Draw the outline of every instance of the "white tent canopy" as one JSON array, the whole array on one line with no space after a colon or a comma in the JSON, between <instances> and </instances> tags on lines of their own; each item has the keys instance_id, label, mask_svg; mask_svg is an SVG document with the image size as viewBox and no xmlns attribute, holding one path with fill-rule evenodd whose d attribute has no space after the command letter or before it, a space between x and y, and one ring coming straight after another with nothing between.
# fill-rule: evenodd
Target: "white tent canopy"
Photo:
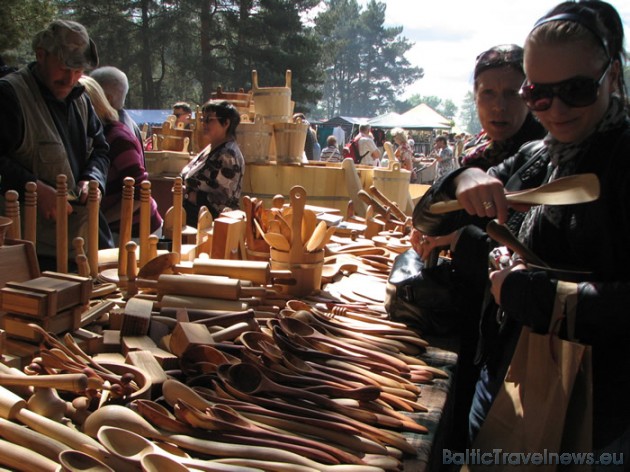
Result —
<instances>
[{"instance_id":1,"label":"white tent canopy","mask_svg":"<svg viewBox=\"0 0 630 472\"><path fill-rule=\"evenodd\" d=\"M391 128L400 127L406 129L424 129L428 130L435 129L450 129L451 125L450 120L440 114L427 105L423 103L402 114L391 112L369 120L370 125L374 127L387 128Z\"/></svg>"}]
</instances>

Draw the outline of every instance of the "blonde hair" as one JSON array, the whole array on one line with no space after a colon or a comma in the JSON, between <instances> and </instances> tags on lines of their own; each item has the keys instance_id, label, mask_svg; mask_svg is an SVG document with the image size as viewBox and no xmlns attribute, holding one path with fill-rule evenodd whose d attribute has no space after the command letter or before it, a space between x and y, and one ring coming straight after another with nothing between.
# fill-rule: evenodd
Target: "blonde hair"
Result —
<instances>
[{"instance_id":1,"label":"blonde hair","mask_svg":"<svg viewBox=\"0 0 630 472\"><path fill-rule=\"evenodd\" d=\"M399 138L403 142L407 141L407 133L404 129L400 128L395 128L391 130L391 135L393 139Z\"/></svg>"},{"instance_id":2,"label":"blonde hair","mask_svg":"<svg viewBox=\"0 0 630 472\"><path fill-rule=\"evenodd\" d=\"M85 88L89 96L97 115L103 124L114 122L118 121L118 113L110 104L102 88L94 78L87 76L82 76L79 81Z\"/></svg>"}]
</instances>

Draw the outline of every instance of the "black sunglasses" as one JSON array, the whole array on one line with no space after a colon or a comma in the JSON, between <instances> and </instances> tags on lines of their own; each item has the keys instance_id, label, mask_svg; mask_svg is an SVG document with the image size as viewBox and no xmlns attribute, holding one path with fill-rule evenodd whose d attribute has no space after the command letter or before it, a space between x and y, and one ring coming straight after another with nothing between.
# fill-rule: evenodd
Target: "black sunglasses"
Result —
<instances>
[{"instance_id":1,"label":"black sunglasses","mask_svg":"<svg viewBox=\"0 0 630 472\"><path fill-rule=\"evenodd\" d=\"M523 49L516 45L509 44L496 46L478 55L476 59L474 74L474 78L477 78L481 73L488 69L509 66L514 67L522 71L523 57Z\"/></svg>"},{"instance_id":2,"label":"black sunglasses","mask_svg":"<svg viewBox=\"0 0 630 472\"><path fill-rule=\"evenodd\" d=\"M557 83L547 84L539 84L535 83L523 85L520 90L520 95L523 99L528 107L533 111L546 111L551 107L554 97L558 97L567 105L571 107L584 107L592 105L598 98L599 89L613 61L609 61L600 78L596 80L592 78L582 77L575 77Z\"/></svg>"}]
</instances>

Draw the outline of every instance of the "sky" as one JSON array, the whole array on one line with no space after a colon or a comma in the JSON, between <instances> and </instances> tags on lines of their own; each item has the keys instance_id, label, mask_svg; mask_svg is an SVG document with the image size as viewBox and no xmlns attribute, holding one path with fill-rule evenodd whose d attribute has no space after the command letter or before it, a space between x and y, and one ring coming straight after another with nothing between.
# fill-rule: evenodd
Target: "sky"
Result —
<instances>
[{"instance_id":1,"label":"sky","mask_svg":"<svg viewBox=\"0 0 630 472\"><path fill-rule=\"evenodd\" d=\"M386 5L385 26L403 26L402 35L416 45L404 55L413 66L424 68L424 77L404 91L403 98L416 94L424 96L436 96L444 100L451 99L459 108L467 92L472 91L472 76L475 57L481 52L495 45L513 43L521 45L535 21L560 2L545 0L378 0ZM619 12L624 24L626 38L625 47L630 49L630 0L608 0Z\"/></svg>"}]
</instances>

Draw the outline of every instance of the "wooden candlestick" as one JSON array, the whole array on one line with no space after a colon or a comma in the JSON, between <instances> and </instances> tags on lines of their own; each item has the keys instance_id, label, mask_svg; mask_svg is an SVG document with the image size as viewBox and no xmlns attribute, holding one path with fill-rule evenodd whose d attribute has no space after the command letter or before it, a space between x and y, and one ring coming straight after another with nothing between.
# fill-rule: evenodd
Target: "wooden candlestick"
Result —
<instances>
[{"instance_id":1,"label":"wooden candlestick","mask_svg":"<svg viewBox=\"0 0 630 472\"><path fill-rule=\"evenodd\" d=\"M21 223L19 203L19 195L17 191L13 190L8 190L5 194L5 216L11 219L12 223L7 230L7 237L11 239L21 239Z\"/></svg>"},{"instance_id":2,"label":"wooden candlestick","mask_svg":"<svg viewBox=\"0 0 630 472\"><path fill-rule=\"evenodd\" d=\"M176 253L181 258L181 243L183 219L182 211L183 209L183 185L181 177L176 177L174 181L173 190L173 218L172 241L172 252Z\"/></svg>"},{"instance_id":3,"label":"wooden candlestick","mask_svg":"<svg viewBox=\"0 0 630 472\"><path fill-rule=\"evenodd\" d=\"M141 268L149 259L149 240L151 220L151 182L146 180L141 183L140 194L140 211L139 234L139 264Z\"/></svg>"},{"instance_id":4,"label":"wooden candlestick","mask_svg":"<svg viewBox=\"0 0 630 472\"><path fill-rule=\"evenodd\" d=\"M88 220L88 239L87 243L88 247L87 257L90 270L90 275L94 280L98 275L98 252L99 248L98 244L99 238L99 186L97 181L91 180L88 185L88 198L87 202Z\"/></svg>"},{"instance_id":5,"label":"wooden candlestick","mask_svg":"<svg viewBox=\"0 0 630 472\"><path fill-rule=\"evenodd\" d=\"M37 213L37 184L34 182L27 182L25 186L25 195L24 200L25 204L24 215L25 220L24 223L24 238L36 245L36 235Z\"/></svg>"},{"instance_id":6,"label":"wooden candlestick","mask_svg":"<svg viewBox=\"0 0 630 472\"><path fill-rule=\"evenodd\" d=\"M125 244L131 240L131 235L133 211L134 179L130 177L126 177L123 182L121 213L120 223L119 242L118 265L118 271L119 279L121 280L126 276L127 268L127 255L125 249Z\"/></svg>"},{"instance_id":7,"label":"wooden candlestick","mask_svg":"<svg viewBox=\"0 0 630 472\"><path fill-rule=\"evenodd\" d=\"M61 174L57 176L56 185L57 194L56 197L56 246L57 268L57 272L68 273L68 232L67 197L67 175Z\"/></svg>"}]
</instances>

